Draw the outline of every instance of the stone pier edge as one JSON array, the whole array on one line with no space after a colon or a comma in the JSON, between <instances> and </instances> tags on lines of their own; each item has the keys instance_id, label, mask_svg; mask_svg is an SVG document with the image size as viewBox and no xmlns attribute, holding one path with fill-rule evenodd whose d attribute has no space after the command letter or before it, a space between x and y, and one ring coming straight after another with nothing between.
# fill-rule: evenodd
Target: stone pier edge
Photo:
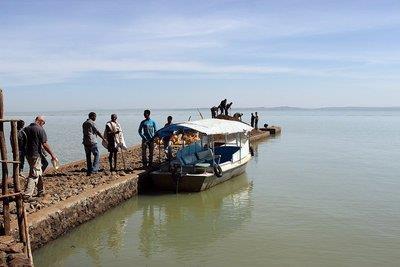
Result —
<instances>
[{"instance_id":1,"label":"stone pier edge","mask_svg":"<svg viewBox=\"0 0 400 267\"><path fill-rule=\"evenodd\" d=\"M138 173L134 173L122 177L109 184L104 184L84 191L80 194L69 198L63 201L28 215L29 228L31 240L31 245L33 250L38 248L55 239L65 234L76 227L94 218L130 198L137 195L138 191ZM17 234L17 226L14 220L11 227L15 230L15 234Z\"/></svg>"}]
</instances>

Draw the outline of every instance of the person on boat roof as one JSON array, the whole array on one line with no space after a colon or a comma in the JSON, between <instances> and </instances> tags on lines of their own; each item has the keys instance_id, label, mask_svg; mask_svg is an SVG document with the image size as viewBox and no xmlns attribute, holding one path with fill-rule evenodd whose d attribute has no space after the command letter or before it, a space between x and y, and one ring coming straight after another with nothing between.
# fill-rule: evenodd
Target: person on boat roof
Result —
<instances>
[{"instance_id":1,"label":"person on boat roof","mask_svg":"<svg viewBox=\"0 0 400 267\"><path fill-rule=\"evenodd\" d=\"M229 114L229 109L230 111L232 104L233 106L233 102L231 102L225 106L225 115L228 116Z\"/></svg>"},{"instance_id":2,"label":"person on boat roof","mask_svg":"<svg viewBox=\"0 0 400 267\"><path fill-rule=\"evenodd\" d=\"M216 118L218 110L218 107L214 106L210 109L211 111L211 116L212 118Z\"/></svg>"},{"instance_id":3,"label":"person on boat roof","mask_svg":"<svg viewBox=\"0 0 400 267\"><path fill-rule=\"evenodd\" d=\"M157 130L156 123L150 118L150 114L151 114L150 110L146 110L145 109L144 114L145 119L141 122L139 127L138 132L142 139L142 162L144 167L149 166L151 166L153 162L154 142L153 138ZM149 154L147 159L147 149L149 150Z\"/></svg>"},{"instance_id":4,"label":"person on boat roof","mask_svg":"<svg viewBox=\"0 0 400 267\"><path fill-rule=\"evenodd\" d=\"M220 114L223 115L226 107L227 101L227 99L224 99L224 101L223 99L218 107L220 111Z\"/></svg>"}]
</instances>

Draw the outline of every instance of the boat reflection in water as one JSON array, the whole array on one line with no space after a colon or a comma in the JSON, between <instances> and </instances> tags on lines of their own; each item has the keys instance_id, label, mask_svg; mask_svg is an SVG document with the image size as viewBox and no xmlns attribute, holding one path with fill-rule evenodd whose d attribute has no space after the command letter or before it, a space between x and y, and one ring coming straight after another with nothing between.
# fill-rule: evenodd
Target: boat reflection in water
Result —
<instances>
[{"instance_id":1,"label":"boat reflection in water","mask_svg":"<svg viewBox=\"0 0 400 267\"><path fill-rule=\"evenodd\" d=\"M181 253L186 254L187 250L200 249L206 246L210 243L223 237L233 232L244 224L250 219L252 206L250 194L251 194L252 184L244 174L224 184L219 185L207 191L193 194L179 194L171 198L168 203L149 204L142 207L143 217L143 221L139 235L140 241L140 249L146 257L163 249L154 247L164 246L168 249L174 248L176 253Z\"/></svg>"},{"instance_id":2,"label":"boat reflection in water","mask_svg":"<svg viewBox=\"0 0 400 267\"><path fill-rule=\"evenodd\" d=\"M154 257L161 258L167 253L173 252L178 258L189 257L194 250L206 247L211 243L230 235L245 225L250 220L253 205L251 200L252 184L245 174L205 191L191 194L184 194L142 195L128 201L99 217L85 224L63 237L54 241L43 248L36 251L34 257L36 266L73 265L88 265L132 264L132 261L146 263Z\"/></svg>"}]
</instances>

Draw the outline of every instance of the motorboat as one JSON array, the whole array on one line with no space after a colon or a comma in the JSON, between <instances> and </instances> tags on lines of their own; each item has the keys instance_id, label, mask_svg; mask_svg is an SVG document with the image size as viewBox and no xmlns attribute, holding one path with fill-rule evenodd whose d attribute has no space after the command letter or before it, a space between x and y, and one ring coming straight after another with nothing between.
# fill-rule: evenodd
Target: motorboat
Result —
<instances>
[{"instance_id":1,"label":"motorboat","mask_svg":"<svg viewBox=\"0 0 400 267\"><path fill-rule=\"evenodd\" d=\"M190 121L182 123L172 124L157 131L155 137L165 140L174 135L186 136L185 135L197 136L197 138L190 143L182 142L176 153L176 156L168 160L150 174L153 186L157 189L163 191L186 192L197 192L206 190L216 185L228 180L245 172L247 163L252 159L250 144L250 133L253 128L247 124L238 121L234 121L219 119L201 119L203 120Z\"/></svg>"}]
</instances>

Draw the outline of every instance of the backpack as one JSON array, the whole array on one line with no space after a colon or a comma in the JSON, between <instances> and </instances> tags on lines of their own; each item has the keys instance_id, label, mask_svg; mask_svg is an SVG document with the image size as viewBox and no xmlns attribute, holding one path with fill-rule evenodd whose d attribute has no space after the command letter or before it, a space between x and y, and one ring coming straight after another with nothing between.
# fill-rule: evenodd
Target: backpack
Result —
<instances>
[{"instance_id":1,"label":"backpack","mask_svg":"<svg viewBox=\"0 0 400 267\"><path fill-rule=\"evenodd\" d=\"M28 139L27 135L25 131L26 128L25 128L21 130L20 130L18 134L18 143L20 151L25 152L27 151Z\"/></svg>"}]
</instances>

